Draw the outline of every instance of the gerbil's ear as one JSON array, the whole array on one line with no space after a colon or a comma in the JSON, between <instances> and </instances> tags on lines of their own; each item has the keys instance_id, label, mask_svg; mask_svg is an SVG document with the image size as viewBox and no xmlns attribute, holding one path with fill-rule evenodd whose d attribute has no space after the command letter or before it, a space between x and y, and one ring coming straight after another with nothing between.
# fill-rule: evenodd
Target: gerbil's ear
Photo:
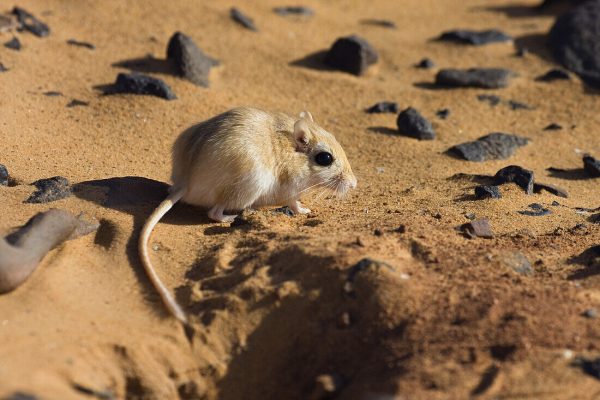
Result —
<instances>
[{"instance_id":1,"label":"gerbil's ear","mask_svg":"<svg viewBox=\"0 0 600 400\"><path fill-rule=\"evenodd\" d=\"M306 111L302 111L299 115L300 118L303 118L309 120L309 121L314 122L314 120L310 112Z\"/></svg>"},{"instance_id":2,"label":"gerbil's ear","mask_svg":"<svg viewBox=\"0 0 600 400\"><path fill-rule=\"evenodd\" d=\"M300 118L299 120L295 122L294 127L294 131L293 135L298 149L303 151L308 149L308 145L310 141L311 135L307 122L304 118Z\"/></svg>"}]
</instances>

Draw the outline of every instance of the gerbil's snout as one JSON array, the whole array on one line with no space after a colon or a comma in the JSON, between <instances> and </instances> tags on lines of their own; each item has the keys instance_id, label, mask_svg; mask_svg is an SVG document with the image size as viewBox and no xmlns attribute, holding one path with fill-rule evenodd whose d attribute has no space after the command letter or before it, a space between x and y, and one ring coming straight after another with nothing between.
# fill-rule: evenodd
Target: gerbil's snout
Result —
<instances>
[{"instance_id":1,"label":"gerbil's snout","mask_svg":"<svg viewBox=\"0 0 600 400\"><path fill-rule=\"evenodd\" d=\"M350 189L355 189L357 185L357 180L354 174L350 171L351 172L343 172L338 176L336 180L335 192L339 197L346 195Z\"/></svg>"}]
</instances>

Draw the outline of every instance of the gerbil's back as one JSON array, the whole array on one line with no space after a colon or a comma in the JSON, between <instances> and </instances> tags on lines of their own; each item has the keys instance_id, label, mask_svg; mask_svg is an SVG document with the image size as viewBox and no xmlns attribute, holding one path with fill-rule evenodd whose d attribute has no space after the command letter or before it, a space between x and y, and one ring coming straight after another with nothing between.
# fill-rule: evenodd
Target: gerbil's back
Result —
<instances>
[{"instance_id":1,"label":"gerbil's back","mask_svg":"<svg viewBox=\"0 0 600 400\"><path fill-rule=\"evenodd\" d=\"M273 145L274 135L282 131L292 131L294 122L292 118L284 114L275 114L254 108L241 107L230 110L193 126L184 131L178 138L173 147L173 168L172 172L173 190L181 188L188 188L188 183L197 168L203 168L214 169L214 174L219 174L226 170L243 168L243 162L253 161L267 168L272 167L275 162L275 157L273 153Z\"/></svg>"}]
</instances>

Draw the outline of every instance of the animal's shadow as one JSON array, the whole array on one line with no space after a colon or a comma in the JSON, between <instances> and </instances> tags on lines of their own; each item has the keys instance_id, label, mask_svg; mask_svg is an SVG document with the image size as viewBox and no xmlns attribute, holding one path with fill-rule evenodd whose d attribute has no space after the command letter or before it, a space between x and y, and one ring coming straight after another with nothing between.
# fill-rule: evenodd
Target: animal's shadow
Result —
<instances>
[{"instance_id":1,"label":"animal's shadow","mask_svg":"<svg viewBox=\"0 0 600 400\"><path fill-rule=\"evenodd\" d=\"M583 168L567 169L563 169L550 167L550 168L545 169L549 172L549 176L561 179L570 180L584 180L589 179L589 176Z\"/></svg>"}]
</instances>

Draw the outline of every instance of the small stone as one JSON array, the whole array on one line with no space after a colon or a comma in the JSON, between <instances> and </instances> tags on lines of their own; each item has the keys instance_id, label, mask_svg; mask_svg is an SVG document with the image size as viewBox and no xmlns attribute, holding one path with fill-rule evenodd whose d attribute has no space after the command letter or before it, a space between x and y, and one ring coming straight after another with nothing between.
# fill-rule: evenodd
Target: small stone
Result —
<instances>
[{"instance_id":1,"label":"small stone","mask_svg":"<svg viewBox=\"0 0 600 400\"><path fill-rule=\"evenodd\" d=\"M234 219L232 223L231 221L230 227L239 227L246 226L250 225L250 222L246 219L239 215L237 215Z\"/></svg>"},{"instance_id":2,"label":"small stone","mask_svg":"<svg viewBox=\"0 0 600 400\"><path fill-rule=\"evenodd\" d=\"M401 135L412 137L421 140L431 140L435 139L436 135L431 123L420 114L416 109L409 107L401 112L398 116L397 121L398 130Z\"/></svg>"},{"instance_id":3,"label":"small stone","mask_svg":"<svg viewBox=\"0 0 600 400\"><path fill-rule=\"evenodd\" d=\"M568 192L564 189L554 185L541 183L534 183L534 191L535 193L539 193L542 191L546 191L552 194L560 197L567 198L569 197Z\"/></svg>"},{"instance_id":4,"label":"small stone","mask_svg":"<svg viewBox=\"0 0 600 400\"><path fill-rule=\"evenodd\" d=\"M8 186L9 182L9 174L7 169L5 165L0 164L0 186Z\"/></svg>"},{"instance_id":5,"label":"small stone","mask_svg":"<svg viewBox=\"0 0 600 400\"><path fill-rule=\"evenodd\" d=\"M27 11L19 7L14 7L12 11L13 14L16 15L18 22L27 30L39 37L44 37L50 35L50 29L46 24L39 20Z\"/></svg>"},{"instance_id":6,"label":"small stone","mask_svg":"<svg viewBox=\"0 0 600 400\"><path fill-rule=\"evenodd\" d=\"M595 378L600 380L600 358L590 359L578 357L574 362L574 364L582 368L583 372Z\"/></svg>"},{"instance_id":7,"label":"small stone","mask_svg":"<svg viewBox=\"0 0 600 400\"><path fill-rule=\"evenodd\" d=\"M67 44L75 46L82 47L92 50L96 49L95 45L92 44L88 42L80 41L73 39L69 39L68 41L67 39Z\"/></svg>"},{"instance_id":8,"label":"small stone","mask_svg":"<svg viewBox=\"0 0 600 400\"><path fill-rule=\"evenodd\" d=\"M4 43L4 46L7 48L18 51L22 48L21 44L18 38L17 37L13 37L12 39Z\"/></svg>"},{"instance_id":9,"label":"small stone","mask_svg":"<svg viewBox=\"0 0 600 400\"><path fill-rule=\"evenodd\" d=\"M522 275L529 276L534 275L534 270L529 261L525 255L518 251L504 253L501 257L501 262L507 266L515 272Z\"/></svg>"},{"instance_id":10,"label":"small stone","mask_svg":"<svg viewBox=\"0 0 600 400\"><path fill-rule=\"evenodd\" d=\"M551 204L551 205L556 207L561 205L560 204L560 203L554 200Z\"/></svg>"},{"instance_id":11,"label":"small stone","mask_svg":"<svg viewBox=\"0 0 600 400\"><path fill-rule=\"evenodd\" d=\"M285 207L280 207L275 209L274 211L277 213L280 213L285 215L289 217L293 217L295 215L293 211L287 206L283 206Z\"/></svg>"},{"instance_id":12,"label":"small stone","mask_svg":"<svg viewBox=\"0 0 600 400\"><path fill-rule=\"evenodd\" d=\"M584 168L585 170L590 176L595 177L600 177L600 161L589 155L585 155L583 158Z\"/></svg>"},{"instance_id":13,"label":"small stone","mask_svg":"<svg viewBox=\"0 0 600 400\"><path fill-rule=\"evenodd\" d=\"M177 32L170 38L167 49L167 58L174 63L180 76L199 86L205 87L209 87L209 77L210 69L219 63L217 60L210 57L203 52L190 37L180 32Z\"/></svg>"},{"instance_id":14,"label":"small stone","mask_svg":"<svg viewBox=\"0 0 600 400\"><path fill-rule=\"evenodd\" d=\"M477 237L486 238L493 238L493 234L489 219L483 218L484 219L474 220L464 224L459 227L459 230L468 238L473 238Z\"/></svg>"},{"instance_id":15,"label":"small stone","mask_svg":"<svg viewBox=\"0 0 600 400\"><path fill-rule=\"evenodd\" d=\"M541 205L537 203L533 203L528 206L531 210L519 210L518 213L528 216L543 216L551 214L550 210L545 208Z\"/></svg>"},{"instance_id":16,"label":"small stone","mask_svg":"<svg viewBox=\"0 0 600 400\"><path fill-rule=\"evenodd\" d=\"M437 72L435 84L442 87L473 87L491 89L508 87L510 78L515 75L512 71L500 68L472 68L467 70L455 69L443 69Z\"/></svg>"},{"instance_id":17,"label":"small stone","mask_svg":"<svg viewBox=\"0 0 600 400\"><path fill-rule=\"evenodd\" d=\"M32 183L37 189L24 203L46 203L59 200L71 196L72 192L71 188L67 179L60 176L38 180Z\"/></svg>"},{"instance_id":18,"label":"small stone","mask_svg":"<svg viewBox=\"0 0 600 400\"><path fill-rule=\"evenodd\" d=\"M480 185L475 187L474 192L475 190L475 195L477 199L485 199L489 198L494 199L498 199L502 197L498 186L488 185Z\"/></svg>"},{"instance_id":19,"label":"small stone","mask_svg":"<svg viewBox=\"0 0 600 400\"><path fill-rule=\"evenodd\" d=\"M342 381L341 377L335 374L334 375L328 374L324 374L319 376L315 379L315 384L311 394L308 398L311 400L321 400L333 398L337 392L339 392L342 387Z\"/></svg>"},{"instance_id":20,"label":"small stone","mask_svg":"<svg viewBox=\"0 0 600 400\"><path fill-rule=\"evenodd\" d=\"M523 188L528 195L533 193L534 179L534 175L533 171L527 170L519 166L511 165L501 169L495 174L494 179L494 183L497 185L508 183L515 183L522 188Z\"/></svg>"},{"instance_id":21,"label":"small stone","mask_svg":"<svg viewBox=\"0 0 600 400\"><path fill-rule=\"evenodd\" d=\"M374 48L364 39L355 35L337 39L325 56L324 61L329 66L339 70L351 73L358 76L364 74L369 66L376 63L379 57Z\"/></svg>"},{"instance_id":22,"label":"small stone","mask_svg":"<svg viewBox=\"0 0 600 400\"><path fill-rule=\"evenodd\" d=\"M377 26L391 29L395 29L397 28L396 24L392 21L381 19L365 19L360 22L364 24Z\"/></svg>"},{"instance_id":23,"label":"small stone","mask_svg":"<svg viewBox=\"0 0 600 400\"><path fill-rule=\"evenodd\" d=\"M534 80L538 81L545 82L550 82L558 80L570 80L571 78L569 74L565 70L556 68L557 69L552 69L548 71L544 74L540 76L539 76Z\"/></svg>"},{"instance_id":24,"label":"small stone","mask_svg":"<svg viewBox=\"0 0 600 400\"><path fill-rule=\"evenodd\" d=\"M47 91L49 92L44 92L43 95L50 97L55 97L62 96L64 95L60 92L56 91Z\"/></svg>"},{"instance_id":25,"label":"small stone","mask_svg":"<svg viewBox=\"0 0 600 400\"><path fill-rule=\"evenodd\" d=\"M73 99L65 106L68 108L70 108L80 106L88 106L89 104L89 102L82 101L77 99Z\"/></svg>"},{"instance_id":26,"label":"small stone","mask_svg":"<svg viewBox=\"0 0 600 400\"><path fill-rule=\"evenodd\" d=\"M234 7L230 9L230 15L233 20L249 30L257 32L258 30L254 23L253 19L248 16L235 7Z\"/></svg>"},{"instance_id":27,"label":"small stone","mask_svg":"<svg viewBox=\"0 0 600 400\"><path fill-rule=\"evenodd\" d=\"M477 95L477 99L480 101L489 103L492 106L494 106L499 105L502 99L499 96L495 95L479 94L481 95Z\"/></svg>"},{"instance_id":28,"label":"small stone","mask_svg":"<svg viewBox=\"0 0 600 400\"><path fill-rule=\"evenodd\" d=\"M498 30L492 29L490 30L477 31L469 30L453 30L442 33L438 39L438 40L473 45L482 45L491 43L511 41L513 38Z\"/></svg>"},{"instance_id":29,"label":"small stone","mask_svg":"<svg viewBox=\"0 0 600 400\"><path fill-rule=\"evenodd\" d=\"M394 113L394 114L398 113L398 103L394 102L383 101L375 104L366 110L367 113Z\"/></svg>"},{"instance_id":30,"label":"small stone","mask_svg":"<svg viewBox=\"0 0 600 400\"><path fill-rule=\"evenodd\" d=\"M449 109L445 108L446 109L441 109L437 111L436 112L436 116L441 119L443 120L447 119L447 118L450 114L451 113Z\"/></svg>"},{"instance_id":31,"label":"small stone","mask_svg":"<svg viewBox=\"0 0 600 400\"><path fill-rule=\"evenodd\" d=\"M315 14L313 9L303 6L286 6L282 7L277 7L273 9L275 13L281 16L297 15L309 17Z\"/></svg>"},{"instance_id":32,"label":"small stone","mask_svg":"<svg viewBox=\"0 0 600 400\"><path fill-rule=\"evenodd\" d=\"M151 95L163 98L168 100L172 100L177 98L169 86L162 80L138 73L125 74L127 73L119 73L113 87L107 90L106 94L112 94L119 93L145 95Z\"/></svg>"},{"instance_id":33,"label":"small stone","mask_svg":"<svg viewBox=\"0 0 600 400\"><path fill-rule=\"evenodd\" d=\"M597 319L599 314L597 309L595 308L588 308L590 309L583 310L585 311L581 314L585 317L591 319Z\"/></svg>"},{"instance_id":34,"label":"small stone","mask_svg":"<svg viewBox=\"0 0 600 400\"><path fill-rule=\"evenodd\" d=\"M476 215L473 213L465 213L464 215L466 219L471 220L471 221L476 219Z\"/></svg>"},{"instance_id":35,"label":"small stone","mask_svg":"<svg viewBox=\"0 0 600 400\"><path fill-rule=\"evenodd\" d=\"M381 229L375 229L373 232L374 235L378 237L382 236L383 235L383 231L382 233Z\"/></svg>"},{"instance_id":36,"label":"small stone","mask_svg":"<svg viewBox=\"0 0 600 400\"><path fill-rule=\"evenodd\" d=\"M529 139L515 135L496 132L479 138L475 141L467 142L453 146L447 151L469 161L480 162L490 160L497 160L506 159L512 156L518 148L528 145Z\"/></svg>"},{"instance_id":37,"label":"small stone","mask_svg":"<svg viewBox=\"0 0 600 400\"><path fill-rule=\"evenodd\" d=\"M562 126L556 123L552 123L548 125L542 130L548 131L546 130L562 130Z\"/></svg>"},{"instance_id":38,"label":"small stone","mask_svg":"<svg viewBox=\"0 0 600 400\"><path fill-rule=\"evenodd\" d=\"M394 232L396 232L402 234L406 232L406 226L403 224L402 223L399 227L394 230Z\"/></svg>"},{"instance_id":39,"label":"small stone","mask_svg":"<svg viewBox=\"0 0 600 400\"><path fill-rule=\"evenodd\" d=\"M508 102L508 106L509 106L511 110L517 110L521 109L526 110L531 110L534 108L525 103L516 101L514 100L509 100Z\"/></svg>"},{"instance_id":40,"label":"small stone","mask_svg":"<svg viewBox=\"0 0 600 400\"><path fill-rule=\"evenodd\" d=\"M430 69L435 67L435 64L431 59L427 58L423 58L420 62L416 64L416 68L425 69Z\"/></svg>"}]
</instances>

